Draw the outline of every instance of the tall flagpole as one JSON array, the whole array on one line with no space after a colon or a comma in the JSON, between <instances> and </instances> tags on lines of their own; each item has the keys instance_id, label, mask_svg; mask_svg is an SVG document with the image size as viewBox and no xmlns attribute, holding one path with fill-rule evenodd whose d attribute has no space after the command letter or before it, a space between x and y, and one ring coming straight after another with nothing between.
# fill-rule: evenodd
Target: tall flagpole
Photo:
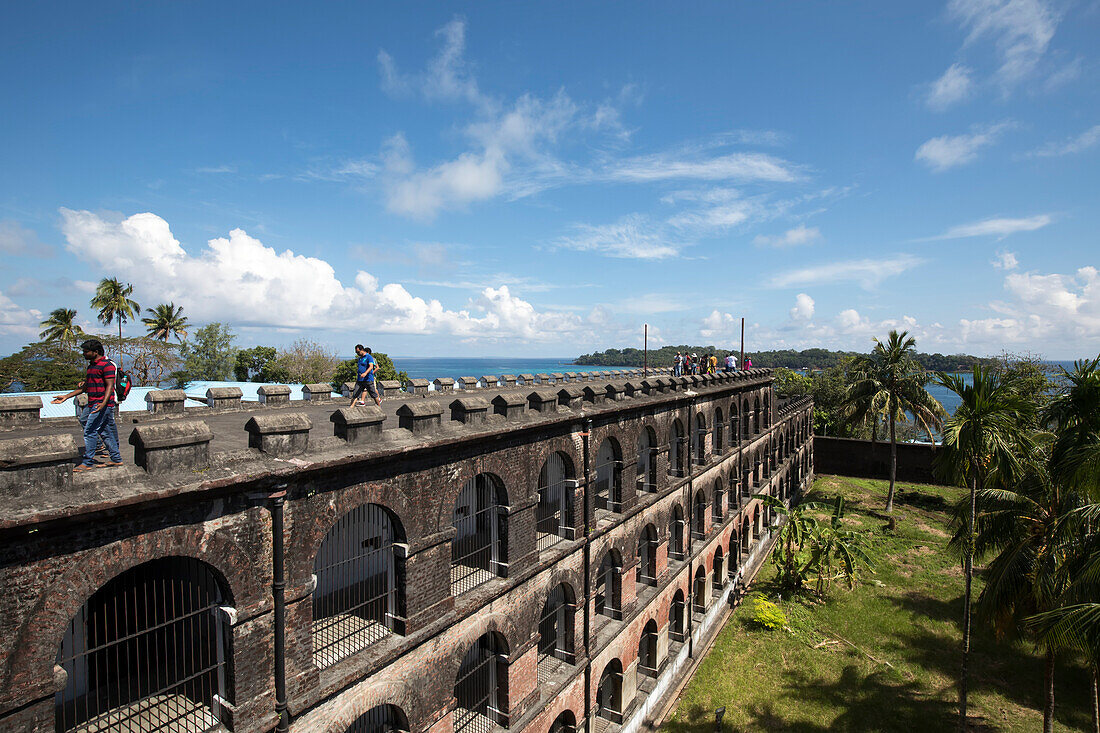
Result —
<instances>
[{"instance_id":1,"label":"tall flagpole","mask_svg":"<svg viewBox=\"0 0 1100 733\"><path fill-rule=\"evenodd\" d=\"M744 370L744 361L745 357L744 352L744 316L741 319L741 341L740 350L741 356L740 365L740 369Z\"/></svg>"},{"instance_id":2,"label":"tall flagpole","mask_svg":"<svg viewBox=\"0 0 1100 733\"><path fill-rule=\"evenodd\" d=\"M647 322L644 326L644 357L643 372L644 376L648 377L648 325Z\"/></svg>"}]
</instances>

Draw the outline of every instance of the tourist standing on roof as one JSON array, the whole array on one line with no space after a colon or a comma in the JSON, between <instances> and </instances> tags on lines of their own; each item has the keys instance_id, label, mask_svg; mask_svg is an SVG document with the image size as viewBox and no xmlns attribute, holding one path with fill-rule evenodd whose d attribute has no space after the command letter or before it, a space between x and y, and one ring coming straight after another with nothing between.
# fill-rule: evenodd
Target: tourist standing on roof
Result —
<instances>
[{"instance_id":1,"label":"tourist standing on roof","mask_svg":"<svg viewBox=\"0 0 1100 733\"><path fill-rule=\"evenodd\" d=\"M752 368L752 364L751 357L746 357L744 367L747 370Z\"/></svg>"},{"instance_id":2,"label":"tourist standing on roof","mask_svg":"<svg viewBox=\"0 0 1100 733\"><path fill-rule=\"evenodd\" d=\"M674 360L674 376L678 377L682 376L683 370L683 357L681 352L677 351Z\"/></svg>"},{"instance_id":3,"label":"tourist standing on roof","mask_svg":"<svg viewBox=\"0 0 1100 733\"><path fill-rule=\"evenodd\" d=\"M737 367L736 358L731 351L725 358L725 367L724 371L729 372L736 371Z\"/></svg>"},{"instance_id":4,"label":"tourist standing on roof","mask_svg":"<svg viewBox=\"0 0 1100 733\"><path fill-rule=\"evenodd\" d=\"M371 349L357 343L355 349L357 356L357 373L356 388L352 395L351 407L355 407L357 402L363 406L367 404L363 396L364 392L369 393L380 408L382 400L375 384L376 362L371 353Z\"/></svg>"},{"instance_id":5,"label":"tourist standing on roof","mask_svg":"<svg viewBox=\"0 0 1100 733\"><path fill-rule=\"evenodd\" d=\"M53 398L52 403L59 404L82 393L88 396L89 413L83 431L85 445L82 464L73 469L74 474L98 467L113 467L122 465L115 416L116 399L115 394L116 366L105 358L103 345L99 340L91 339L81 343L84 358L89 362L84 382L70 393ZM110 460L97 464L93 459L100 439L106 445Z\"/></svg>"}]
</instances>

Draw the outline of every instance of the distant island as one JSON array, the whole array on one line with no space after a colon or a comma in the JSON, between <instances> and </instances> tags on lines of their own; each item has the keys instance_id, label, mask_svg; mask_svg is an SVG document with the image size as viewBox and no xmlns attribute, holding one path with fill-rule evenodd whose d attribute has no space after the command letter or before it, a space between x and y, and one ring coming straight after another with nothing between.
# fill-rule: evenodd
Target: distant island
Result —
<instances>
[{"instance_id":1,"label":"distant island","mask_svg":"<svg viewBox=\"0 0 1100 733\"><path fill-rule=\"evenodd\" d=\"M852 351L834 351L818 348L798 350L746 351L746 358L751 359L753 367L801 369L818 370L836 366L860 353ZM612 349L579 356L573 363L580 365L607 366L643 366L646 354L637 348ZM916 358L924 369L932 371L952 371L969 370L975 363L988 364L996 363L995 359L959 354L952 355L917 353ZM678 345L649 350L647 363L652 367L671 367L676 353L716 354L721 362L731 350L707 346ZM735 351L734 355L740 357L739 353Z\"/></svg>"}]
</instances>

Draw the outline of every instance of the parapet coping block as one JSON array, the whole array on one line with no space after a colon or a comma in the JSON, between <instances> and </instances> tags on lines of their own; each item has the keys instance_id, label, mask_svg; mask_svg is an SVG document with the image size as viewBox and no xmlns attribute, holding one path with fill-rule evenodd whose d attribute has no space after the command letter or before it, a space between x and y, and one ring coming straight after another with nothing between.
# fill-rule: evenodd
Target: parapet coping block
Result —
<instances>
[{"instance_id":1,"label":"parapet coping block","mask_svg":"<svg viewBox=\"0 0 1100 733\"><path fill-rule=\"evenodd\" d=\"M473 389L477 388L478 378L470 376L460 377L457 382L462 385L463 389Z\"/></svg>"},{"instance_id":2,"label":"parapet coping block","mask_svg":"<svg viewBox=\"0 0 1100 733\"><path fill-rule=\"evenodd\" d=\"M600 388L590 385L586 385L582 390L583 398L587 401L595 403L603 401L606 397L606 392Z\"/></svg>"},{"instance_id":3,"label":"parapet coping block","mask_svg":"<svg viewBox=\"0 0 1100 733\"><path fill-rule=\"evenodd\" d=\"M535 378L534 374L525 373L518 376L522 379L528 383L532 383Z\"/></svg>"},{"instance_id":4,"label":"parapet coping block","mask_svg":"<svg viewBox=\"0 0 1100 733\"><path fill-rule=\"evenodd\" d=\"M511 393L507 394L497 394L491 401L498 413L501 409L507 407L513 407L526 405L527 400L522 394L516 393Z\"/></svg>"},{"instance_id":5,"label":"parapet coping block","mask_svg":"<svg viewBox=\"0 0 1100 733\"><path fill-rule=\"evenodd\" d=\"M5 440L0 440L0 469L4 469L75 460L79 454L79 447L76 438L69 434L57 434Z\"/></svg>"},{"instance_id":6,"label":"parapet coping block","mask_svg":"<svg viewBox=\"0 0 1100 733\"><path fill-rule=\"evenodd\" d=\"M539 381L540 383L545 384L549 384L551 377L551 375L547 373L540 373L535 375L535 379Z\"/></svg>"},{"instance_id":7,"label":"parapet coping block","mask_svg":"<svg viewBox=\"0 0 1100 733\"><path fill-rule=\"evenodd\" d=\"M455 380L446 376L441 378L437 378L432 382L438 387L453 387Z\"/></svg>"},{"instance_id":8,"label":"parapet coping block","mask_svg":"<svg viewBox=\"0 0 1100 733\"><path fill-rule=\"evenodd\" d=\"M386 416L382 409L376 405L371 404L366 406L344 407L337 410L330 416L330 421L339 425L356 427L368 425L379 425L386 420Z\"/></svg>"},{"instance_id":9,"label":"parapet coping block","mask_svg":"<svg viewBox=\"0 0 1100 733\"><path fill-rule=\"evenodd\" d=\"M287 385L262 385L257 390L259 395L266 396L290 395L291 391L290 387Z\"/></svg>"},{"instance_id":10,"label":"parapet coping block","mask_svg":"<svg viewBox=\"0 0 1100 733\"><path fill-rule=\"evenodd\" d=\"M481 379L485 384L485 388L493 387L498 386L499 378L497 375L483 375Z\"/></svg>"},{"instance_id":11,"label":"parapet coping block","mask_svg":"<svg viewBox=\"0 0 1100 733\"><path fill-rule=\"evenodd\" d=\"M573 399L580 397L583 393L583 389L576 386L568 385L570 386L565 386L558 390L557 395L558 393L559 398L564 396Z\"/></svg>"},{"instance_id":12,"label":"parapet coping block","mask_svg":"<svg viewBox=\"0 0 1100 733\"><path fill-rule=\"evenodd\" d=\"M428 417L434 415L441 415L443 411L442 405L436 401L431 400L427 401L418 401L403 403L397 410L398 416L419 417Z\"/></svg>"},{"instance_id":13,"label":"parapet coping block","mask_svg":"<svg viewBox=\"0 0 1100 733\"><path fill-rule=\"evenodd\" d=\"M239 399L243 397L243 391L238 387L209 387L206 392L206 396L209 400L210 398L219 399L231 399L235 398Z\"/></svg>"},{"instance_id":14,"label":"parapet coping block","mask_svg":"<svg viewBox=\"0 0 1100 733\"><path fill-rule=\"evenodd\" d=\"M554 379L559 381L563 379L564 379L565 375L562 373L553 373L549 376Z\"/></svg>"},{"instance_id":15,"label":"parapet coping block","mask_svg":"<svg viewBox=\"0 0 1100 733\"><path fill-rule=\"evenodd\" d=\"M398 392L402 387L402 383L398 380L379 380L379 384L383 389L388 391L392 389Z\"/></svg>"},{"instance_id":16,"label":"parapet coping block","mask_svg":"<svg viewBox=\"0 0 1100 733\"><path fill-rule=\"evenodd\" d=\"M516 375L512 374L505 374L500 376L502 381L509 382L514 382L516 379Z\"/></svg>"},{"instance_id":17,"label":"parapet coping block","mask_svg":"<svg viewBox=\"0 0 1100 733\"><path fill-rule=\"evenodd\" d=\"M331 396L333 390L332 389L331 384L323 383L315 383L313 384L306 384L302 386L302 391L304 395L314 395Z\"/></svg>"},{"instance_id":18,"label":"parapet coping block","mask_svg":"<svg viewBox=\"0 0 1100 733\"><path fill-rule=\"evenodd\" d=\"M308 432L312 427L312 421L305 413L297 412L287 413L261 414L250 417L245 426L245 430L252 434L263 435L298 432Z\"/></svg>"},{"instance_id":19,"label":"parapet coping block","mask_svg":"<svg viewBox=\"0 0 1100 733\"><path fill-rule=\"evenodd\" d=\"M410 385L414 387L426 387L430 384L429 380L422 378L413 378L409 380Z\"/></svg>"},{"instance_id":20,"label":"parapet coping block","mask_svg":"<svg viewBox=\"0 0 1100 733\"><path fill-rule=\"evenodd\" d=\"M208 442L213 438L213 434L208 425L202 420L142 425L136 426L130 434L128 441L131 445L147 449L159 449Z\"/></svg>"},{"instance_id":21,"label":"parapet coping block","mask_svg":"<svg viewBox=\"0 0 1100 733\"><path fill-rule=\"evenodd\" d=\"M182 402L186 399L186 393L182 390L154 390L147 393L144 400L149 403Z\"/></svg>"},{"instance_id":22,"label":"parapet coping block","mask_svg":"<svg viewBox=\"0 0 1100 733\"><path fill-rule=\"evenodd\" d=\"M40 397L31 395L2 395L0 399L0 425L12 425L37 423L40 419L40 413L43 403Z\"/></svg>"},{"instance_id":23,"label":"parapet coping block","mask_svg":"<svg viewBox=\"0 0 1100 733\"><path fill-rule=\"evenodd\" d=\"M486 398L475 396L457 398L450 403L449 407L451 411L451 420L464 423L476 421L485 421L490 405Z\"/></svg>"}]
</instances>

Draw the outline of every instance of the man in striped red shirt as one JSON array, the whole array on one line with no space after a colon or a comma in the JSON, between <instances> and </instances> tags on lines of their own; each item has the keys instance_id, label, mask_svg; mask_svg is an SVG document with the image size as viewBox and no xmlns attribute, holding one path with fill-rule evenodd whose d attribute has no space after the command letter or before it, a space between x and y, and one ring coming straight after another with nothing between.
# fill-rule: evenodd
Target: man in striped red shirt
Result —
<instances>
[{"instance_id":1,"label":"man in striped red shirt","mask_svg":"<svg viewBox=\"0 0 1100 733\"><path fill-rule=\"evenodd\" d=\"M87 395L90 411L84 426L85 451L82 464L74 469L74 473L90 470L96 467L114 467L122 464L114 412L116 404L115 392L116 366L105 358L103 344L92 338L81 344L84 357L89 362L85 380L80 387L65 395L55 397L51 402L58 405L70 398L83 393ZM94 461L95 451L100 438L106 446L109 456L109 461L98 464Z\"/></svg>"}]
</instances>

